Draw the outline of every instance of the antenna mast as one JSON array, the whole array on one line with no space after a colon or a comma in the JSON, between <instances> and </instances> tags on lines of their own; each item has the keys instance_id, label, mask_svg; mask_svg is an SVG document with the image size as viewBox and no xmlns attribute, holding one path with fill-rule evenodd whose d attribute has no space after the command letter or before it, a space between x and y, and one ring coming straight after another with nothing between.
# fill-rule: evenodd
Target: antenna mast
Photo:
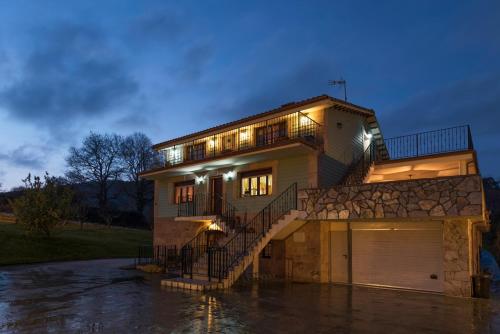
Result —
<instances>
[{"instance_id":1,"label":"antenna mast","mask_svg":"<svg viewBox=\"0 0 500 334\"><path fill-rule=\"evenodd\" d=\"M334 86L343 86L344 90L344 99L346 103L347 101L347 97L346 80L344 80L341 76L340 80L330 80L328 83L329 85Z\"/></svg>"}]
</instances>

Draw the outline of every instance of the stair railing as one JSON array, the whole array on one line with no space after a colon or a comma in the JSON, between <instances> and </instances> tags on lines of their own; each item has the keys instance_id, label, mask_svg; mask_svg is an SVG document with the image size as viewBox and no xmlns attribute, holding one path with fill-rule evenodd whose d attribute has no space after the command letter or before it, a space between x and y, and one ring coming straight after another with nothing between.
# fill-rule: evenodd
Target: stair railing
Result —
<instances>
[{"instance_id":1,"label":"stair railing","mask_svg":"<svg viewBox=\"0 0 500 334\"><path fill-rule=\"evenodd\" d=\"M374 142L372 142L366 149L361 156L357 159L349 166L343 179L339 184L346 185L351 185L362 184L370 169L373 164L377 159L377 150Z\"/></svg>"},{"instance_id":2,"label":"stair railing","mask_svg":"<svg viewBox=\"0 0 500 334\"><path fill-rule=\"evenodd\" d=\"M216 278L220 281L228 275L229 269L244 257L248 252L272 227L278 220L291 210L297 209L297 183L294 183L274 199L247 223L236 231L238 232L222 246L209 247L208 266L208 279Z\"/></svg>"},{"instance_id":3,"label":"stair railing","mask_svg":"<svg viewBox=\"0 0 500 334\"><path fill-rule=\"evenodd\" d=\"M181 248L181 271L183 275L189 275L192 279L193 273L193 269L199 259L208 254L209 244L209 233L215 230L225 234L226 236L235 229L237 221L236 216L236 208L221 196L217 195L218 197L209 193L207 194L202 193L193 198L193 210L189 209L185 212L194 216L209 215L217 215L216 222L212 222L212 224L204 228L199 232ZM219 202L218 207L214 210L214 198L218 198Z\"/></svg>"}]
</instances>

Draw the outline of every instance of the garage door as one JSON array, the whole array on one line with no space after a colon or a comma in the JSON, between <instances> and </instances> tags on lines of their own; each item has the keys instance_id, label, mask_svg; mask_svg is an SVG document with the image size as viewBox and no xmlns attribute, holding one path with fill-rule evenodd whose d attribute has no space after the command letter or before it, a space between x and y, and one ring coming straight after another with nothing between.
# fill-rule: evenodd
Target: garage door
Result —
<instances>
[{"instance_id":1,"label":"garage door","mask_svg":"<svg viewBox=\"0 0 500 334\"><path fill-rule=\"evenodd\" d=\"M443 288L443 281L442 230L440 226L432 229L389 229L352 229L352 283L378 285L441 292Z\"/></svg>"}]
</instances>

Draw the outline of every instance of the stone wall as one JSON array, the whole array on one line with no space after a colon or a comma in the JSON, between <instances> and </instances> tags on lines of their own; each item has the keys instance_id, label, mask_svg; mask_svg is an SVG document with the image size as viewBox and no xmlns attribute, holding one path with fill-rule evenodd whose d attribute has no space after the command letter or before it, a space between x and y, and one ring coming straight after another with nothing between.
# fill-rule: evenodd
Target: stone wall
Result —
<instances>
[{"instance_id":1,"label":"stone wall","mask_svg":"<svg viewBox=\"0 0 500 334\"><path fill-rule=\"evenodd\" d=\"M321 282L321 237L320 232L321 228L319 223L311 222L304 225L285 240L285 254L292 266L291 271L292 280L298 282Z\"/></svg>"},{"instance_id":2,"label":"stone wall","mask_svg":"<svg viewBox=\"0 0 500 334\"><path fill-rule=\"evenodd\" d=\"M467 297L471 297L471 279L469 269L469 249L468 222L457 220L445 220L443 226L443 240L444 260L443 264L444 278L444 293L448 295Z\"/></svg>"},{"instance_id":3,"label":"stone wall","mask_svg":"<svg viewBox=\"0 0 500 334\"><path fill-rule=\"evenodd\" d=\"M458 216L481 216L483 211L482 204L483 195L480 175L463 176L380 183L365 184L357 186L338 186L328 189L307 189L299 191L300 208L305 211L307 215L306 219L333 219L408 218Z\"/></svg>"},{"instance_id":4,"label":"stone wall","mask_svg":"<svg viewBox=\"0 0 500 334\"><path fill-rule=\"evenodd\" d=\"M182 221L176 221L172 218L164 218L156 217L154 224L153 241L154 245L176 245L178 249L179 249L196 235L200 229L207 224L202 222Z\"/></svg>"}]
</instances>

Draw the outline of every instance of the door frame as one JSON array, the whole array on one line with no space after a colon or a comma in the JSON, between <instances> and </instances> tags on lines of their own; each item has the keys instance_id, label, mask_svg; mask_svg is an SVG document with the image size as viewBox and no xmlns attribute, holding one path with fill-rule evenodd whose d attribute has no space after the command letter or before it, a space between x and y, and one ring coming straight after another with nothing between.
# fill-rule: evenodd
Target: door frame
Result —
<instances>
[{"instance_id":1,"label":"door frame","mask_svg":"<svg viewBox=\"0 0 500 334\"><path fill-rule=\"evenodd\" d=\"M329 248L328 257L329 262L328 279L329 282L335 284L352 284L352 228L350 222L334 222L330 224L328 232L328 250ZM347 265L347 280L345 283L337 282L333 282L333 261L332 254L333 250L332 237L332 232L346 232L347 236L347 254L348 258Z\"/></svg>"},{"instance_id":2,"label":"door frame","mask_svg":"<svg viewBox=\"0 0 500 334\"><path fill-rule=\"evenodd\" d=\"M214 176L210 177L209 189L210 199L210 210L212 214L222 214L222 205L223 205L222 201L224 194L224 186L223 179L222 175L216 175L218 176ZM216 196L215 187L215 182L220 182L220 196Z\"/></svg>"}]
</instances>

